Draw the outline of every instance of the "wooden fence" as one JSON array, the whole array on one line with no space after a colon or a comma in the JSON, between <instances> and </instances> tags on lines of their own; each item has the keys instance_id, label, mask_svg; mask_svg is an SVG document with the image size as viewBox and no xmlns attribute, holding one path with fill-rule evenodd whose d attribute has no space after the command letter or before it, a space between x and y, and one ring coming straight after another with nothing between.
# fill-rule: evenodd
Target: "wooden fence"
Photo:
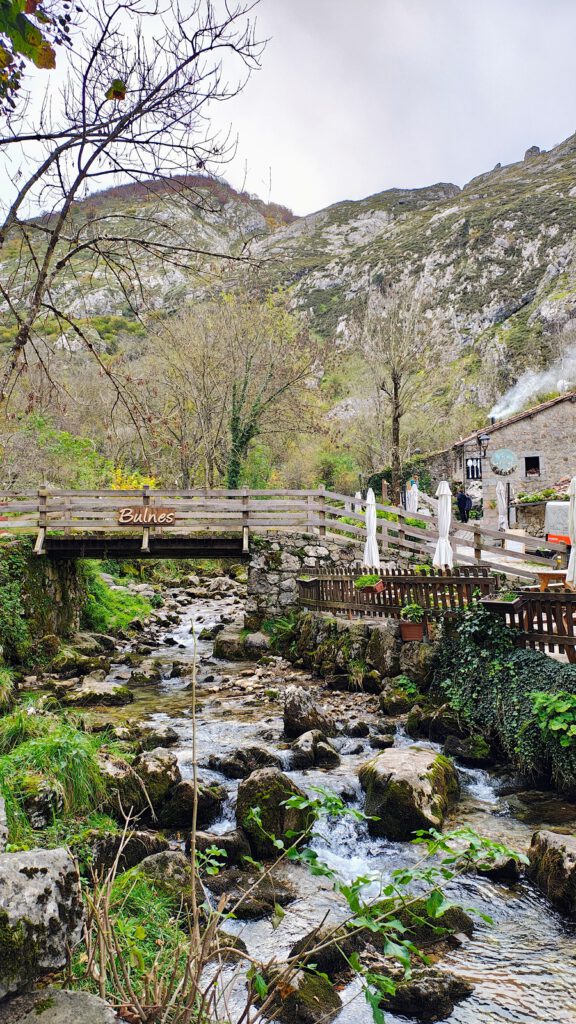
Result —
<instances>
[{"instance_id":1,"label":"wooden fence","mask_svg":"<svg viewBox=\"0 0 576 1024\"><path fill-rule=\"evenodd\" d=\"M505 623L516 635L516 642L518 646L538 649L544 652L565 654L571 663L576 663L576 593L558 590L542 592L525 590L520 592L514 601L508 602L487 598L483 602L490 611L500 616Z\"/></svg>"},{"instance_id":2,"label":"wooden fence","mask_svg":"<svg viewBox=\"0 0 576 1024\"><path fill-rule=\"evenodd\" d=\"M362 551L366 540L365 500L319 488L304 490L293 489L187 490L164 489L114 490L54 490L44 487L32 493L0 493L0 528L15 533L37 531L36 549L41 553L47 533L72 536L99 534L137 533L142 539L142 550L146 551L150 536L232 533L241 532L247 539L248 533L292 532L328 538L336 544L352 544ZM499 531L477 523L461 524L454 522L450 537L456 565L482 567L533 581L539 568L550 567L553 554L566 554L566 545ZM429 510L414 515L394 506L377 504L377 538L382 559L403 565L431 559L438 539L436 503L426 495L422 497ZM151 511L165 509L173 513L169 522L134 525L120 522L119 512L130 506Z\"/></svg>"},{"instance_id":3,"label":"wooden fence","mask_svg":"<svg viewBox=\"0 0 576 1024\"><path fill-rule=\"evenodd\" d=\"M359 617L363 616L400 618L400 610L407 604L418 603L425 611L425 619L436 619L444 614L464 609L475 596L485 596L495 592L497 579L490 575L487 569L461 567L449 571L429 570L418 572L401 569L383 571L378 574L385 588L378 594L354 587L354 577L346 570L299 580L299 598L301 606L310 610L327 611Z\"/></svg>"},{"instance_id":4,"label":"wooden fence","mask_svg":"<svg viewBox=\"0 0 576 1024\"><path fill-rule=\"evenodd\" d=\"M576 594L568 591L549 591L521 590L513 601L505 601L496 597L497 578L484 568L462 567L445 572L430 570L417 572L401 569L382 571L379 575L385 587L379 594L354 587L354 577L348 569L299 580L299 601L303 608L358 618L375 617L399 618L402 607L407 604L418 603L425 611L426 622L463 609L478 596L487 610L499 616L514 633L517 646L566 655L570 663L576 663Z\"/></svg>"}]
</instances>

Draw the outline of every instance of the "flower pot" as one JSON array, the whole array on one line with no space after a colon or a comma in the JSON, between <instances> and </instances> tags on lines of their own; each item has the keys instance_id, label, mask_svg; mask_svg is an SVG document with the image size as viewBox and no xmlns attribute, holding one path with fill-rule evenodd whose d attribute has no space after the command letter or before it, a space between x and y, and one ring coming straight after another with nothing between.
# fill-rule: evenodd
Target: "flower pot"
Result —
<instances>
[{"instance_id":1,"label":"flower pot","mask_svg":"<svg viewBox=\"0 0 576 1024\"><path fill-rule=\"evenodd\" d=\"M403 641L422 641L424 633L424 626L423 622L412 622L405 620L400 620L400 628L401 636Z\"/></svg>"}]
</instances>

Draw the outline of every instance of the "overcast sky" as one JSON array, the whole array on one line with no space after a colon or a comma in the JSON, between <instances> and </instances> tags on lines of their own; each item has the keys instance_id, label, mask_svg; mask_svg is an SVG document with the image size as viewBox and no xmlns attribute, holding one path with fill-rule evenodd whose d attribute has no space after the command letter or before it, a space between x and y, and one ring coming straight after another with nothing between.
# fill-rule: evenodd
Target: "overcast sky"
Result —
<instances>
[{"instance_id":1,"label":"overcast sky","mask_svg":"<svg viewBox=\"0 0 576 1024\"><path fill-rule=\"evenodd\" d=\"M499 162L508 163L521 158L530 144L549 148L576 131L576 0L261 0L258 16L260 35L270 37L260 73L255 74L242 95L219 108L218 118L240 135L237 162L224 173L232 183L292 207L300 215L345 198L359 198L393 186L412 187L448 180L460 185Z\"/></svg>"}]
</instances>

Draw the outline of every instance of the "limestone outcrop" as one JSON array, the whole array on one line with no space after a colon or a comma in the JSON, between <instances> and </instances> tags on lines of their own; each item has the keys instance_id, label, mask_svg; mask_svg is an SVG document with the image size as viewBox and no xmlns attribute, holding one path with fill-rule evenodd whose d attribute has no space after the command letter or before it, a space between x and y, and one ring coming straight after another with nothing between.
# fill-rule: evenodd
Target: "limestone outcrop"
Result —
<instances>
[{"instance_id":1,"label":"limestone outcrop","mask_svg":"<svg viewBox=\"0 0 576 1024\"><path fill-rule=\"evenodd\" d=\"M74 943L80 936L83 912L79 880L74 862L66 850L62 849L38 850L0 854L0 1000L10 993L19 992L40 975L65 967L68 945Z\"/></svg>"}]
</instances>

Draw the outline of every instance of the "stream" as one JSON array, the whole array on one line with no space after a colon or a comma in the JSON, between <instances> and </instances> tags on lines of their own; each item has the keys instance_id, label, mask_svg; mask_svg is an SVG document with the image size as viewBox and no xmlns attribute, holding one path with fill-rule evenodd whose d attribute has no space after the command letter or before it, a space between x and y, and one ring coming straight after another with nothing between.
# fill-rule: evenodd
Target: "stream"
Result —
<instances>
[{"instance_id":1,"label":"stream","mask_svg":"<svg viewBox=\"0 0 576 1024\"><path fill-rule=\"evenodd\" d=\"M576 926L566 922L527 881L506 886L471 874L448 887L448 896L465 907L474 907L492 916L493 926L477 921L473 937L448 953L441 964L475 984L474 994L456 1007L448 1019L451 1024L530 1024L537 1022L572 1024L576 1021ZM288 681L318 685L310 677L277 658L268 666L217 661L212 657L212 639L198 639L197 732L199 778L224 784L229 795L220 819L209 828L218 833L234 827L234 802L238 783L208 768L209 755L233 750L252 742L279 752L288 767L288 746L282 743L281 689ZM118 725L128 720L173 726L179 738L174 748L184 778L192 776L190 682L184 671L194 660L194 633L216 625L233 611L236 598L180 600L178 624L155 626L151 656L163 665L161 682L131 685L136 701L127 707L102 709L102 716ZM485 770L459 768L462 796L444 828L465 825L525 853L537 827L576 824L576 806L567 805L549 793L520 801L503 779ZM365 823L348 817L323 823L313 844L321 858L348 878L373 873L384 877L396 867L417 860L418 848L369 836ZM328 885L316 879L304 880L298 875L299 898L286 908L286 915L274 931L270 919L229 921L227 929L241 935L249 950L263 957L286 954L295 940L321 916L322 908L333 908ZM362 807L362 796L357 777L358 766L377 753L366 738L336 741L343 762L337 768L286 772L304 789L317 784L334 790L355 806ZM342 709L342 716L376 722L377 699L367 694L325 692L327 707ZM336 1024L371 1024L372 1015L354 981L341 994L344 1005ZM398 727L394 745L427 745L423 740L413 741ZM386 1014L390 1024L405 1022L406 1018ZM116 665L110 674L125 672L125 665ZM175 589L166 596L182 594Z\"/></svg>"}]
</instances>

